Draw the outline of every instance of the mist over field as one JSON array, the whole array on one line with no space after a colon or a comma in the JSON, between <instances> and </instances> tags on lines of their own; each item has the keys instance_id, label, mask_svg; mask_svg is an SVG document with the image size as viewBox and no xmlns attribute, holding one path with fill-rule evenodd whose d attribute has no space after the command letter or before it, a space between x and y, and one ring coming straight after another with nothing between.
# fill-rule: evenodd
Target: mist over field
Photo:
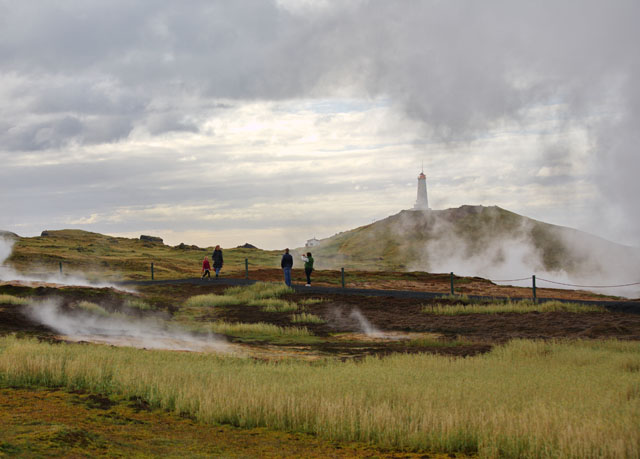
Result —
<instances>
[{"instance_id":1,"label":"mist over field","mask_svg":"<svg viewBox=\"0 0 640 459\"><path fill-rule=\"evenodd\" d=\"M170 326L160 318L137 318L121 315L98 315L89 313L79 308L73 310L62 308L60 302L53 297L39 302L34 302L27 307L25 312L27 316L38 323L48 326L69 340L95 342L120 346L128 346L149 349L165 349L169 350L230 352L230 348L223 338L210 335L198 335L181 329L175 325Z\"/></svg>"}]
</instances>

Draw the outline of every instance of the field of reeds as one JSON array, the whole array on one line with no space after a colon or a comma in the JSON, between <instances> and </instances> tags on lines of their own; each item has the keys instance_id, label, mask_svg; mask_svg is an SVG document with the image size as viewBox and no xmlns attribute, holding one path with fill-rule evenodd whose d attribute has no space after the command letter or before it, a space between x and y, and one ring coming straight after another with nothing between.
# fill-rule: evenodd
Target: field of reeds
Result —
<instances>
[{"instance_id":1,"label":"field of reeds","mask_svg":"<svg viewBox=\"0 0 640 459\"><path fill-rule=\"evenodd\" d=\"M151 405L193 417L203 423L226 423L242 427L266 426L274 429L312 433L330 440L358 440L397 450L417 450L477 454L483 457L639 457L640 451L640 344L636 342L601 341L551 342L514 341L476 358L456 359L433 355L396 355L382 359L369 357L360 362L327 360L311 363L290 360L273 363L213 355L149 351L84 344L53 344L8 336L0 338L0 385L7 387L57 387L140 398Z\"/></svg>"}]
</instances>

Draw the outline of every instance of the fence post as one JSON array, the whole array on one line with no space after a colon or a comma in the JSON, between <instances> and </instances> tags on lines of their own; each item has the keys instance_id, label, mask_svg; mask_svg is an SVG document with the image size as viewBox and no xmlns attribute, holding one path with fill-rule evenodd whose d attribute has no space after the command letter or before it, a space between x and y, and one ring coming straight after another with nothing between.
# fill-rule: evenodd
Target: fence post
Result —
<instances>
[{"instance_id":1,"label":"fence post","mask_svg":"<svg viewBox=\"0 0 640 459\"><path fill-rule=\"evenodd\" d=\"M151 266L151 280L154 280L154 264L152 261Z\"/></svg>"},{"instance_id":2,"label":"fence post","mask_svg":"<svg viewBox=\"0 0 640 459\"><path fill-rule=\"evenodd\" d=\"M341 278L342 288L345 288L345 276L344 267L342 267L341 270Z\"/></svg>"},{"instance_id":3,"label":"fence post","mask_svg":"<svg viewBox=\"0 0 640 459\"><path fill-rule=\"evenodd\" d=\"M453 297L454 293L454 274L452 271L450 274L450 293Z\"/></svg>"},{"instance_id":4,"label":"fence post","mask_svg":"<svg viewBox=\"0 0 640 459\"><path fill-rule=\"evenodd\" d=\"M537 302L536 289L536 276L534 275L532 275L532 285L533 299L534 303Z\"/></svg>"},{"instance_id":5,"label":"fence post","mask_svg":"<svg viewBox=\"0 0 640 459\"><path fill-rule=\"evenodd\" d=\"M59 271L62 276L63 271L62 264L61 260L59 263Z\"/></svg>"},{"instance_id":6,"label":"fence post","mask_svg":"<svg viewBox=\"0 0 640 459\"><path fill-rule=\"evenodd\" d=\"M248 258L245 258L245 279L249 279L248 262Z\"/></svg>"}]
</instances>

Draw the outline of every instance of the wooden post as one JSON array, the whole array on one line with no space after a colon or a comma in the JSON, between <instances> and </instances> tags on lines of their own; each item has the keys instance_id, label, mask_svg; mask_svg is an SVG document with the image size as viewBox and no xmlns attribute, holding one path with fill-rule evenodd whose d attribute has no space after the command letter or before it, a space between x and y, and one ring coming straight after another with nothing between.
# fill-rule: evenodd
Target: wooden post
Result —
<instances>
[{"instance_id":1,"label":"wooden post","mask_svg":"<svg viewBox=\"0 0 640 459\"><path fill-rule=\"evenodd\" d=\"M245 279L249 279L248 262L248 258L245 258Z\"/></svg>"},{"instance_id":2,"label":"wooden post","mask_svg":"<svg viewBox=\"0 0 640 459\"><path fill-rule=\"evenodd\" d=\"M345 276L344 267L342 267L341 270L341 278L342 288L345 288Z\"/></svg>"},{"instance_id":3,"label":"wooden post","mask_svg":"<svg viewBox=\"0 0 640 459\"><path fill-rule=\"evenodd\" d=\"M63 272L62 266L62 262L60 260L59 265L59 271L61 275Z\"/></svg>"},{"instance_id":4,"label":"wooden post","mask_svg":"<svg viewBox=\"0 0 640 459\"><path fill-rule=\"evenodd\" d=\"M536 277L534 274L532 277L532 285L533 299L534 303L537 302L536 287Z\"/></svg>"},{"instance_id":5,"label":"wooden post","mask_svg":"<svg viewBox=\"0 0 640 459\"><path fill-rule=\"evenodd\" d=\"M152 261L151 266L151 280L154 280L154 264Z\"/></svg>"},{"instance_id":6,"label":"wooden post","mask_svg":"<svg viewBox=\"0 0 640 459\"><path fill-rule=\"evenodd\" d=\"M454 293L454 274L452 271L450 274L450 293L453 297Z\"/></svg>"}]
</instances>

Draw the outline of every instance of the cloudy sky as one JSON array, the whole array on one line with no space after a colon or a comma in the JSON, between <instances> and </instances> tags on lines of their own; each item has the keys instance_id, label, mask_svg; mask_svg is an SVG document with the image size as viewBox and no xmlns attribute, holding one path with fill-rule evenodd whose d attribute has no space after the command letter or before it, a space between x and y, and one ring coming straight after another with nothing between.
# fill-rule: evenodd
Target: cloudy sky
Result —
<instances>
[{"instance_id":1,"label":"cloudy sky","mask_svg":"<svg viewBox=\"0 0 640 459\"><path fill-rule=\"evenodd\" d=\"M46 229L77 228L120 236L158 235L168 243L234 246L248 241L263 248L297 247L313 236L322 238L410 208L416 199L416 179L423 161L428 180L430 206L439 209L469 204L496 205L539 220L570 226L625 244L640 246L639 198L640 82L640 3L635 0L469 1L193 0L183 1L0 0L0 228L31 237Z\"/></svg>"}]
</instances>

